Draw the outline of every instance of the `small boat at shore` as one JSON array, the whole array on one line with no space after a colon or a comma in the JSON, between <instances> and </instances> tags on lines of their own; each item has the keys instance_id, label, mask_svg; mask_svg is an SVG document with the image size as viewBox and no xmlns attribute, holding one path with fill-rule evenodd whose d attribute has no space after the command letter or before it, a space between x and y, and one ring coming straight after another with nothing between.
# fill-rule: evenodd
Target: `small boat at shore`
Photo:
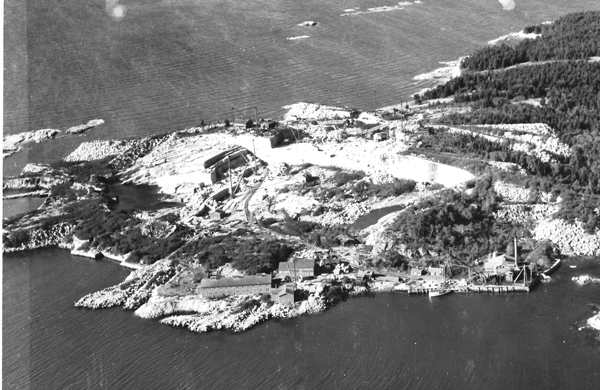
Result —
<instances>
[{"instance_id":1,"label":"small boat at shore","mask_svg":"<svg viewBox=\"0 0 600 390\"><path fill-rule=\"evenodd\" d=\"M446 275L448 266L447 262L445 262L443 267L442 268L442 274L443 280L441 286L437 288L430 289L428 292L429 297L436 297L445 295L450 293L453 291L449 286L446 280Z\"/></svg>"},{"instance_id":2,"label":"small boat at shore","mask_svg":"<svg viewBox=\"0 0 600 390\"><path fill-rule=\"evenodd\" d=\"M548 276L556 270L561 264L561 260L559 259L557 259L552 265L552 266L542 273L542 275L547 276Z\"/></svg>"},{"instance_id":3,"label":"small boat at shore","mask_svg":"<svg viewBox=\"0 0 600 390\"><path fill-rule=\"evenodd\" d=\"M540 276L540 281L542 282L546 282L546 283L550 281L552 278L544 273L541 273Z\"/></svg>"},{"instance_id":4,"label":"small boat at shore","mask_svg":"<svg viewBox=\"0 0 600 390\"><path fill-rule=\"evenodd\" d=\"M430 289L429 292L429 297L435 297L442 296L447 294L452 293L452 290L447 288L441 288L437 289Z\"/></svg>"}]
</instances>

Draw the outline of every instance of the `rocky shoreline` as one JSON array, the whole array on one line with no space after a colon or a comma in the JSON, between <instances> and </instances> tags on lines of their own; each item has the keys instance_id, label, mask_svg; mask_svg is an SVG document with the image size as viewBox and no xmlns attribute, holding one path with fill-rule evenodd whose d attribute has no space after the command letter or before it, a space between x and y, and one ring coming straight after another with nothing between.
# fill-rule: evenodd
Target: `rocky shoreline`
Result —
<instances>
[{"instance_id":1,"label":"rocky shoreline","mask_svg":"<svg viewBox=\"0 0 600 390\"><path fill-rule=\"evenodd\" d=\"M586 321L588 326L593 329L600 331L600 313L599 313L594 316L593 316Z\"/></svg>"},{"instance_id":2,"label":"rocky shoreline","mask_svg":"<svg viewBox=\"0 0 600 390\"><path fill-rule=\"evenodd\" d=\"M4 254L39 249L53 247L57 247L63 249L71 249L71 244L65 242L65 237L71 232L73 225L67 222L63 222L54 225L49 228L40 228L29 230L28 233L27 241L16 247L7 247L3 245L2 250L3 255Z\"/></svg>"},{"instance_id":3,"label":"rocky shoreline","mask_svg":"<svg viewBox=\"0 0 600 390\"><path fill-rule=\"evenodd\" d=\"M595 278L591 277L588 275L579 275L581 276L572 277L572 280L581 286L589 284L600 284L600 278Z\"/></svg>"},{"instance_id":4,"label":"rocky shoreline","mask_svg":"<svg viewBox=\"0 0 600 390\"><path fill-rule=\"evenodd\" d=\"M448 191L465 191L474 175L463 169L431 162L418 156L404 155L411 141L410 136L376 141L371 133L386 128L395 137L398 124L379 113L360 113L341 108L300 103L290 107L285 124L296 129L294 141L283 147L272 147L275 138L263 128L251 131L228 127L194 128L174 133L131 140L84 142L65 159L67 169L31 165L24 176L4 180L4 187L10 189L50 189L54 195L48 198L44 216L36 221L35 216L15 224L15 231L29 229L23 245L2 249L5 253L51 246L69 249L72 255L96 259L106 257L134 270L124 282L83 297L75 303L76 307L94 309L121 306L142 318L159 319L161 323L200 332L221 329L239 332L270 319L289 318L322 311L336 304L342 297L394 291L412 292L414 284L374 279L367 284L338 275L335 282L318 279L299 285L303 300L288 306L279 304L264 296L236 296L218 300L204 299L196 288L205 272L195 273L188 284L169 282L186 269L211 264L199 259L201 247L187 253L185 259L172 256L178 249L159 252L161 257L126 244L125 240L161 240L181 232L186 244L177 243L169 248L182 248L196 240L227 235L251 235L255 239L276 239L293 245L298 258L309 248L308 243L279 232L286 232L286 225L320 226L320 236L329 229L351 224L374 209L385 206L407 206L438 194L445 185ZM537 240L552 239L565 255L600 255L600 234L586 235L580 225L550 219L560 205L548 194L496 181L494 191L504 200L496 218L515 222L532 230ZM439 256L426 248L409 250L390 228L401 211L393 211L361 232L330 234L336 239L341 235L344 242L334 241L328 254L359 268L369 267L388 254L398 255L415 262L426 256ZM118 176L123 183L157 185L165 195L183 202L184 206L163 213L151 211L116 213L107 207L115 200L109 196L107 182ZM97 226L74 219L75 223L48 224L43 218L54 221L79 201L83 210L89 205L100 209L99 219L108 218L111 224ZM111 157L106 171L93 162ZM128 262L130 254L138 261L152 265ZM403 116L415 117L415 112L408 110ZM127 254L114 254L119 247Z\"/></svg>"},{"instance_id":5,"label":"rocky shoreline","mask_svg":"<svg viewBox=\"0 0 600 390\"><path fill-rule=\"evenodd\" d=\"M37 143L44 142L53 138L60 133L60 130L52 129L43 129L39 130L36 130L24 132L16 134L7 134L3 136L3 158L6 158L20 151L22 143L31 142L35 142Z\"/></svg>"},{"instance_id":6,"label":"rocky shoreline","mask_svg":"<svg viewBox=\"0 0 600 390\"><path fill-rule=\"evenodd\" d=\"M97 260L98 259L105 258L116 261L122 266L130 269L137 270L145 268L143 264L127 262L128 256L124 255L114 254L109 251L105 251L96 249L71 249L70 253L73 255L89 258Z\"/></svg>"},{"instance_id":7,"label":"rocky shoreline","mask_svg":"<svg viewBox=\"0 0 600 390\"><path fill-rule=\"evenodd\" d=\"M75 307L93 309L100 309L124 305L124 309L135 310L144 304L150 298L150 292L154 287L164 284L175 275L176 269L172 261L164 260L151 265L134 271L120 284L84 296L75 303Z\"/></svg>"}]
</instances>

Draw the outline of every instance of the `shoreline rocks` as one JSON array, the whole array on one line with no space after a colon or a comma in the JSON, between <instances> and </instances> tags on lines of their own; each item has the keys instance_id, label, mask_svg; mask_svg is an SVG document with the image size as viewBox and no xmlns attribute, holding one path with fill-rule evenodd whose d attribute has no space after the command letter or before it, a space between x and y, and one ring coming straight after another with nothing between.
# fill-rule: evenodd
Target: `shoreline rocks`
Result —
<instances>
[{"instance_id":1,"label":"shoreline rocks","mask_svg":"<svg viewBox=\"0 0 600 390\"><path fill-rule=\"evenodd\" d=\"M266 321L270 319L288 319L297 317L302 315L311 314L324 311L327 307L322 298L311 295L308 300L295 303L291 306L276 304L262 303L258 306L251 309L244 310L237 312L227 300L221 301L205 301L204 306L205 310L197 314L185 314L169 316L159 321L162 324L177 327L184 327L191 331L201 333L207 332L211 330L228 330L234 332L241 332L249 329L258 324ZM242 297L236 297L235 301L239 302ZM256 296L246 296L250 298L259 298Z\"/></svg>"},{"instance_id":2,"label":"shoreline rocks","mask_svg":"<svg viewBox=\"0 0 600 390\"><path fill-rule=\"evenodd\" d=\"M76 149L63 159L63 161L70 162L87 161L98 160L109 156L121 154L128 150L131 146L128 141L119 141L113 140L103 141L98 140L94 141L81 143Z\"/></svg>"},{"instance_id":3,"label":"shoreline rocks","mask_svg":"<svg viewBox=\"0 0 600 390\"><path fill-rule=\"evenodd\" d=\"M581 276L572 277L572 280L581 286L588 284L596 284L600 283L600 278L593 278L588 275L579 275Z\"/></svg>"},{"instance_id":4,"label":"shoreline rocks","mask_svg":"<svg viewBox=\"0 0 600 390\"><path fill-rule=\"evenodd\" d=\"M93 119L84 124L76 126L70 128L65 131L66 134L82 134L90 130L99 125L104 124L104 120L100 119Z\"/></svg>"},{"instance_id":5,"label":"shoreline rocks","mask_svg":"<svg viewBox=\"0 0 600 390\"><path fill-rule=\"evenodd\" d=\"M596 330L600 330L600 313L599 313L594 316L588 319L587 321L587 325L591 328Z\"/></svg>"},{"instance_id":6,"label":"shoreline rocks","mask_svg":"<svg viewBox=\"0 0 600 390\"><path fill-rule=\"evenodd\" d=\"M71 249L69 244L68 244L63 240L71 231L74 226L67 222L61 222L47 229L33 229L28 231L27 242L23 243L17 247L7 247L4 244L2 248L2 253L11 253L29 250L40 249L50 247L57 247L63 249Z\"/></svg>"},{"instance_id":7,"label":"shoreline rocks","mask_svg":"<svg viewBox=\"0 0 600 390\"><path fill-rule=\"evenodd\" d=\"M86 295L74 303L75 307L79 307L93 309L99 309L123 305L124 309L133 310L137 309L146 303L150 297L150 292L154 287L165 283L175 275L175 267L172 261L168 260L161 260L151 265L134 271L120 284Z\"/></svg>"},{"instance_id":8,"label":"shoreline rocks","mask_svg":"<svg viewBox=\"0 0 600 390\"><path fill-rule=\"evenodd\" d=\"M40 143L51 139L61 132L60 130L52 129L43 129L39 130L36 130L24 132L16 134L8 134L3 137L3 158L8 157L20 151L21 149L21 145L26 142L33 142Z\"/></svg>"}]
</instances>

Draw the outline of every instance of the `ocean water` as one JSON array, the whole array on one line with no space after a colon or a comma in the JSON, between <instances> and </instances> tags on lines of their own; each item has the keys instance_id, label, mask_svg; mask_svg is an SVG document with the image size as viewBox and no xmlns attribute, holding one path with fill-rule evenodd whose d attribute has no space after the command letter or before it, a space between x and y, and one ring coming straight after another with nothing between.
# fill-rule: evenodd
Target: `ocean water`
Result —
<instances>
[{"instance_id":1,"label":"ocean water","mask_svg":"<svg viewBox=\"0 0 600 390\"><path fill-rule=\"evenodd\" d=\"M513 11L505 12L497 0L424 0L393 11L344 16L345 10L358 7L362 12L372 7L397 5L396 1L376 0L346 0L326 2L318 0L140 0L22 1L5 1L4 133L12 133L47 128L65 129L98 118L106 122L85 136L47 143L32 150L28 158L34 162L60 157L74 149L82 140L137 136L176 130L229 117L253 117L257 108L258 117L277 117L285 112L284 106L301 100L369 109L396 103L431 85L432 81L416 82L413 77L440 67L439 61L455 60L498 36L522 29L526 25L551 20L569 12L598 9L598 0L521 0ZM111 4L121 6L123 18L115 18ZM306 20L317 21L316 27L302 27L297 25ZM286 39L304 35L310 38L292 40Z\"/></svg>"},{"instance_id":2,"label":"ocean water","mask_svg":"<svg viewBox=\"0 0 600 390\"><path fill-rule=\"evenodd\" d=\"M87 140L131 137L171 131L233 116L265 116L278 117L287 104L310 101L369 109L402 101L433 82L416 82L412 77L439 67L439 62L455 59L501 35L575 11L599 9L597 0L520 0L513 12L504 12L496 0L427 0L393 11L341 17L345 9L396 5L392 2L368 0L317 1L133 0L29 1L5 0L4 133L50 128L64 129L98 118L107 122L86 135L27 146L26 151L4 160L4 175L18 174L24 163L56 161ZM390 293L349 300L322 314L286 321L270 321L242 334L219 332L199 335L140 319L119 309L93 311L74 309L73 302L87 293L118 283L129 273L114 263L76 258L58 249L3 256L3 389L148 388L152 389L245 388L313 389L318 388L438 388L495 389L568 388L595 389L600 387L600 356L594 334L576 330L579 323L593 313L588 303L600 303L600 286L575 287L569 277L585 272L600 277L598 258L573 269L562 267L552 282L529 294L448 296L436 301ZM13 202L9 208L18 210L36 207L32 202ZM305 19L319 22L315 27L298 27ZM305 34L310 38L288 40Z\"/></svg>"},{"instance_id":3,"label":"ocean water","mask_svg":"<svg viewBox=\"0 0 600 390\"><path fill-rule=\"evenodd\" d=\"M586 273L600 277L600 259L579 262L576 270L563 265L548 284L539 285L532 293L451 295L431 300L425 296L410 296L398 293L380 293L368 297L352 298L323 313L290 320L268 321L242 334L219 332L197 334L139 318L118 308L97 311L73 308L73 302L85 294L118 283L130 272L107 260L97 261L72 256L65 250L45 250L4 256L3 264L3 388L8 389L299 389L373 389L396 388L426 389L597 389L600 385L600 342L592 331L578 331L577 326L593 312L586 304L599 301L600 285L576 286L570 277Z\"/></svg>"},{"instance_id":4,"label":"ocean water","mask_svg":"<svg viewBox=\"0 0 600 390\"><path fill-rule=\"evenodd\" d=\"M41 197L28 197L24 198L20 198L5 200L3 200L3 211L2 216L3 218L10 217L35 209L41 206L45 199Z\"/></svg>"}]
</instances>

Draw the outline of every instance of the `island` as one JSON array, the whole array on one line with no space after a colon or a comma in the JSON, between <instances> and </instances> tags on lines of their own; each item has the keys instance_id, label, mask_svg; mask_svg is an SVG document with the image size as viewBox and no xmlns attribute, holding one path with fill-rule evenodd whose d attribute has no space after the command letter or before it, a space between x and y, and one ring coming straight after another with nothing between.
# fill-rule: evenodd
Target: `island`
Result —
<instances>
[{"instance_id":1,"label":"island","mask_svg":"<svg viewBox=\"0 0 600 390\"><path fill-rule=\"evenodd\" d=\"M537 283L552 281L551 273L573 256L600 257L600 61L600 11L570 14L556 21L526 28L536 39L525 38L516 44L487 46L462 59L457 73L446 82L415 96L413 101L373 111L308 103L293 104L282 119L240 118L138 139L85 142L60 162L27 165L19 177L3 178L3 189L27 190L27 196L48 196L39 209L3 220L3 253L55 246L71 251L72 255L117 261L133 270L122 283L82 297L74 306L91 309L121 306L141 317L199 332L220 329L242 331L269 319L286 318L323 311L350 297L385 291L440 296L450 292L504 294L533 291ZM122 207L128 196L114 191L125 186L146 186L160 190L160 201L134 208ZM70 132L86 131L90 124ZM588 322L597 328L596 316Z\"/></svg>"}]
</instances>

